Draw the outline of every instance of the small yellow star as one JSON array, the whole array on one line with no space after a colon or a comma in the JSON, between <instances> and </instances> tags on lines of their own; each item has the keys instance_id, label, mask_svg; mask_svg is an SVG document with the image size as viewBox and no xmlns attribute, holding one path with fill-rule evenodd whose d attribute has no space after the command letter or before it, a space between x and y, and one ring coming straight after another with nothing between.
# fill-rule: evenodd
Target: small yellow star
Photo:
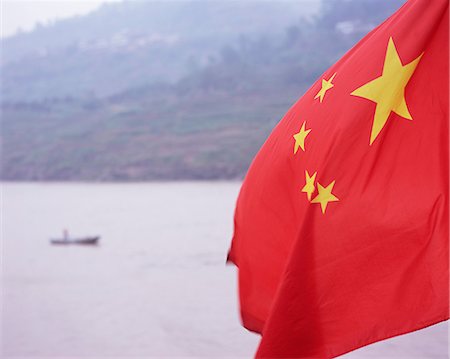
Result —
<instances>
[{"instance_id":1,"label":"small yellow star","mask_svg":"<svg viewBox=\"0 0 450 359\"><path fill-rule=\"evenodd\" d=\"M327 91L333 87L334 87L334 83L333 85L332 81L336 75L336 73L334 73L329 80L322 79L322 83L321 88L314 98L315 99L319 98L320 103L322 103L324 97Z\"/></svg>"},{"instance_id":2,"label":"small yellow star","mask_svg":"<svg viewBox=\"0 0 450 359\"><path fill-rule=\"evenodd\" d=\"M304 152L305 150L305 139L309 133L310 133L311 129L306 130L306 121L304 121L301 128L299 132L294 135L293 136L295 140L294 149L294 154L296 154L298 150L299 146Z\"/></svg>"},{"instance_id":3,"label":"small yellow star","mask_svg":"<svg viewBox=\"0 0 450 359\"><path fill-rule=\"evenodd\" d=\"M331 202L340 201L337 197L332 194L333 186L334 188L335 180L328 185L328 186L324 188L320 183L317 183L318 187L318 195L310 202L313 203L320 203L321 207L323 213L325 213L328 203Z\"/></svg>"},{"instance_id":4,"label":"small yellow star","mask_svg":"<svg viewBox=\"0 0 450 359\"><path fill-rule=\"evenodd\" d=\"M403 65L395 46L392 36L388 42L387 49L381 76L363 85L352 92L351 95L367 99L376 103L376 107L373 122L369 144L371 145L377 137L385 125L392 111L405 119L412 120L412 116L409 112L406 102L405 95L405 89L419 62L423 54L419 55L416 59L405 65Z\"/></svg>"},{"instance_id":5,"label":"small yellow star","mask_svg":"<svg viewBox=\"0 0 450 359\"><path fill-rule=\"evenodd\" d=\"M317 173L316 171L311 177L309 174L307 170L305 170L305 177L306 183L304 187L303 187L301 191L305 193L307 193L308 200L311 201L311 196L315 189L315 184L314 184Z\"/></svg>"}]
</instances>

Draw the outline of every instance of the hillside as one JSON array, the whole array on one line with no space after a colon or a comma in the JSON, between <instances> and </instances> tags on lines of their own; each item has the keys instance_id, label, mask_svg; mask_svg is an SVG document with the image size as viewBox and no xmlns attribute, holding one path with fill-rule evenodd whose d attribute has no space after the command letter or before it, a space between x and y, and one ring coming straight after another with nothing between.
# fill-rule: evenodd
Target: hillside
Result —
<instances>
[{"instance_id":1,"label":"hillside","mask_svg":"<svg viewBox=\"0 0 450 359\"><path fill-rule=\"evenodd\" d=\"M334 62L361 37L399 7L403 1L377 0L323 1L319 6L313 1L245 1L128 2L109 4L88 15L58 22L5 40L3 46L2 77L2 180L83 180L90 181L242 178L252 158L274 126L295 100Z\"/></svg>"}]
</instances>

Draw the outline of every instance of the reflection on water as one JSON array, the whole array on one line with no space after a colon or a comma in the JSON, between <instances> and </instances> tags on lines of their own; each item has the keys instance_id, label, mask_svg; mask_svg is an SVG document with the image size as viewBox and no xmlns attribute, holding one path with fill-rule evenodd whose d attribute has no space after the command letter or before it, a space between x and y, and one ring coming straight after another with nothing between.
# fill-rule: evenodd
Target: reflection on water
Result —
<instances>
[{"instance_id":1,"label":"reflection on water","mask_svg":"<svg viewBox=\"0 0 450 359\"><path fill-rule=\"evenodd\" d=\"M155 183L147 184L3 184L3 231L2 250L3 268L2 321L3 357L20 356L78 356L215 357L251 357L258 343L258 337L241 328L238 317L235 269L224 265L231 234L233 208L239 187L239 183ZM426 330L377 344L348 355L353 358L361 357L400 356L446 357L448 340L446 323ZM72 236L101 235L100 246L53 246L49 244L49 237L61 236L62 228L68 228Z\"/></svg>"}]
</instances>

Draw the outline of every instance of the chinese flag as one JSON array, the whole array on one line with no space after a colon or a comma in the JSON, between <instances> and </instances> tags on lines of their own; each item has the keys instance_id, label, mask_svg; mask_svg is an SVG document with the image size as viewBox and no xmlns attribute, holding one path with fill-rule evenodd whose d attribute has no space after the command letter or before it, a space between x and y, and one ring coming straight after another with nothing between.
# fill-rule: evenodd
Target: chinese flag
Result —
<instances>
[{"instance_id":1,"label":"chinese flag","mask_svg":"<svg viewBox=\"0 0 450 359\"><path fill-rule=\"evenodd\" d=\"M238 265L241 312L244 327L263 334L256 356L263 358L332 358L368 344L429 326L449 318L449 273L448 152L449 117L448 0L409 0L399 11L370 33L324 74L287 113L274 130L255 158L242 185L235 213L235 231L228 259Z\"/></svg>"}]
</instances>

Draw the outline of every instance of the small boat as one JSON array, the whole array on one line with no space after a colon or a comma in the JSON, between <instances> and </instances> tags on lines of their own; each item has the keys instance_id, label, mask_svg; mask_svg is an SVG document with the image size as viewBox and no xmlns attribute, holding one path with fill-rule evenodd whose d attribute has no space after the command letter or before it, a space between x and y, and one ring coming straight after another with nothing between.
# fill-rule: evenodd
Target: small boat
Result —
<instances>
[{"instance_id":1,"label":"small boat","mask_svg":"<svg viewBox=\"0 0 450 359\"><path fill-rule=\"evenodd\" d=\"M77 238L70 238L67 230L63 230L63 238L58 238L50 239L50 244L61 245L75 244L82 245L97 245L98 242L100 238L100 236L92 236Z\"/></svg>"},{"instance_id":2,"label":"small boat","mask_svg":"<svg viewBox=\"0 0 450 359\"><path fill-rule=\"evenodd\" d=\"M50 239L51 244L60 245L76 244L81 245L97 245L100 238L99 236L94 236L92 237L72 238L70 238Z\"/></svg>"}]
</instances>

